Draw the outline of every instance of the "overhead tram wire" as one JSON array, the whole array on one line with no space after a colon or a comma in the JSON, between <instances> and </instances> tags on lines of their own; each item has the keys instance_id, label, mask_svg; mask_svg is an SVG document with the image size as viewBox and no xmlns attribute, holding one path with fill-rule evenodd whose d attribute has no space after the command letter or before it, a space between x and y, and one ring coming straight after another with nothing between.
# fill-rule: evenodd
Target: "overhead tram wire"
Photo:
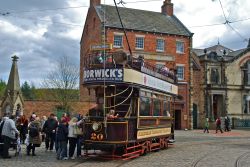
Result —
<instances>
[{"instance_id":1,"label":"overhead tram wire","mask_svg":"<svg viewBox=\"0 0 250 167\"><path fill-rule=\"evenodd\" d=\"M224 9L222 5L221 0L219 0L220 4L223 14L224 17L226 22L228 21L228 20L225 15Z\"/></svg>"},{"instance_id":2,"label":"overhead tram wire","mask_svg":"<svg viewBox=\"0 0 250 167\"><path fill-rule=\"evenodd\" d=\"M219 41L221 42L219 43L223 43L224 45L237 44L242 43L246 43L246 41L240 40L240 41L226 42ZM208 48L212 46L210 45L214 45L211 43L217 43L215 42L209 41L211 42L207 42L212 44L201 45L197 47L193 47L195 48L199 48L197 49L202 48ZM237 48L236 50L238 50Z\"/></svg>"},{"instance_id":3,"label":"overhead tram wire","mask_svg":"<svg viewBox=\"0 0 250 167\"><path fill-rule=\"evenodd\" d=\"M221 1L222 0L219 0L221 9L222 9L223 15L225 19L225 23L224 24L229 26L235 33L245 41L247 41L247 39L242 36L237 30L232 27L233 26L229 24L233 23L229 21L225 15L224 9L222 4Z\"/></svg>"},{"instance_id":4,"label":"overhead tram wire","mask_svg":"<svg viewBox=\"0 0 250 167\"><path fill-rule=\"evenodd\" d=\"M188 26L188 28L197 28L206 27L217 26L224 25L224 23L215 23L215 24L201 25L192 26Z\"/></svg>"},{"instance_id":5,"label":"overhead tram wire","mask_svg":"<svg viewBox=\"0 0 250 167\"><path fill-rule=\"evenodd\" d=\"M239 35L244 41L248 41L248 39L244 38L240 33L229 24L227 24L237 35L238 33L238 37Z\"/></svg>"},{"instance_id":6,"label":"overhead tram wire","mask_svg":"<svg viewBox=\"0 0 250 167\"><path fill-rule=\"evenodd\" d=\"M219 23L204 25L198 25L192 26L188 26L188 28L198 28L202 27L200 28L205 27L216 26L225 25L225 22L221 23ZM232 24L233 23L235 23L245 21L250 20L250 18L245 18L247 19L243 19L232 21L227 21Z\"/></svg>"}]
</instances>

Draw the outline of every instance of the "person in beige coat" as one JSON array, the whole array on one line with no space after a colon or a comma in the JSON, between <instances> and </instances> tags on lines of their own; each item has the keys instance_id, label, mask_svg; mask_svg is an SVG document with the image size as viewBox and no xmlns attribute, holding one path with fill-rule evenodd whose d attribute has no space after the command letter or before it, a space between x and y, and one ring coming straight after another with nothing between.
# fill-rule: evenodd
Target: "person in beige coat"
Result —
<instances>
[{"instance_id":1,"label":"person in beige coat","mask_svg":"<svg viewBox=\"0 0 250 167\"><path fill-rule=\"evenodd\" d=\"M41 123L39 117L36 117L35 120L31 121L28 127L29 131L29 142L27 146L27 155L30 155L31 150L32 152L32 156L36 156L35 151L35 147L40 147L41 143L42 143L41 130ZM32 134L31 132L32 130Z\"/></svg>"}]
</instances>

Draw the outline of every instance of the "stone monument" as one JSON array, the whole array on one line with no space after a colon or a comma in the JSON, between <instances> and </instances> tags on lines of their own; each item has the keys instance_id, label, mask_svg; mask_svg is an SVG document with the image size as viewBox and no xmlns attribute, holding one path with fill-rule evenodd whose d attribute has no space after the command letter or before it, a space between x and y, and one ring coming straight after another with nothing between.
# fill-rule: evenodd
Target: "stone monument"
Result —
<instances>
[{"instance_id":1,"label":"stone monument","mask_svg":"<svg viewBox=\"0 0 250 167\"><path fill-rule=\"evenodd\" d=\"M16 56L13 56L12 59L12 65L7 85L5 92L4 97L1 104L1 110L2 108L1 115L2 115L5 113L9 115L19 116L23 113L24 101L22 96L22 92L21 92L19 76L18 71L17 60L20 59Z\"/></svg>"}]
</instances>

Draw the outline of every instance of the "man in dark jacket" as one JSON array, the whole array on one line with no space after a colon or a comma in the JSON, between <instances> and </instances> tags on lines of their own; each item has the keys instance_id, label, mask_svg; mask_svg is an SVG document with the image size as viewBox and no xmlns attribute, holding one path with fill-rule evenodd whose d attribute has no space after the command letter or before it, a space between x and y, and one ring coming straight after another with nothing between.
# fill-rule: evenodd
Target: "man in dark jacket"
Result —
<instances>
[{"instance_id":1,"label":"man in dark jacket","mask_svg":"<svg viewBox=\"0 0 250 167\"><path fill-rule=\"evenodd\" d=\"M58 144L57 157L57 159L64 159L64 160L68 159L66 155L68 154L66 153L67 147L67 137L68 135L67 120L64 118L63 117L57 129L56 136Z\"/></svg>"},{"instance_id":2,"label":"man in dark jacket","mask_svg":"<svg viewBox=\"0 0 250 167\"><path fill-rule=\"evenodd\" d=\"M50 116L48 120L47 119L43 127L43 131L46 135L45 141L46 149L46 150L51 149L49 150L53 150L56 134L56 129L58 125L58 121L55 119L55 115L53 114L54 113L50 114Z\"/></svg>"}]
</instances>

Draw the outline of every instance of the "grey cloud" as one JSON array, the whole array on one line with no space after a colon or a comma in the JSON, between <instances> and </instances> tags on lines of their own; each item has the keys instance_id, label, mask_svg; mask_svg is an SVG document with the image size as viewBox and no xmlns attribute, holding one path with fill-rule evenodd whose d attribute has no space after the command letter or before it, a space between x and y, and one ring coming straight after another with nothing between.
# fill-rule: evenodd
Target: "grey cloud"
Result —
<instances>
[{"instance_id":1,"label":"grey cloud","mask_svg":"<svg viewBox=\"0 0 250 167\"><path fill-rule=\"evenodd\" d=\"M21 82L28 81L33 82L38 86L42 79L46 74L49 71L54 67L56 62L60 56L66 55L72 59L76 65L79 65L79 45L81 34L79 34L79 39L73 39L62 34L65 34L73 28L73 27L55 23L56 22L68 22L72 24L79 24L80 20L84 21L75 10L60 10L39 12L23 13L14 13L15 11L19 11L43 9L47 9L65 7L69 6L69 1L65 0L45 0L41 1L35 0L28 0L22 1L14 0L0 1L0 12L10 12L10 16L0 16L0 23L7 22L11 24L21 32L12 33L11 32L0 30L0 78L7 80L11 65L11 57L15 54L21 58L18 63ZM46 29L45 33L38 38L34 36L41 25ZM72 2L78 2L80 6L85 5L86 0L69 0ZM29 35L25 35L21 33L26 31L34 31ZM49 22L40 20L52 20Z\"/></svg>"}]
</instances>

